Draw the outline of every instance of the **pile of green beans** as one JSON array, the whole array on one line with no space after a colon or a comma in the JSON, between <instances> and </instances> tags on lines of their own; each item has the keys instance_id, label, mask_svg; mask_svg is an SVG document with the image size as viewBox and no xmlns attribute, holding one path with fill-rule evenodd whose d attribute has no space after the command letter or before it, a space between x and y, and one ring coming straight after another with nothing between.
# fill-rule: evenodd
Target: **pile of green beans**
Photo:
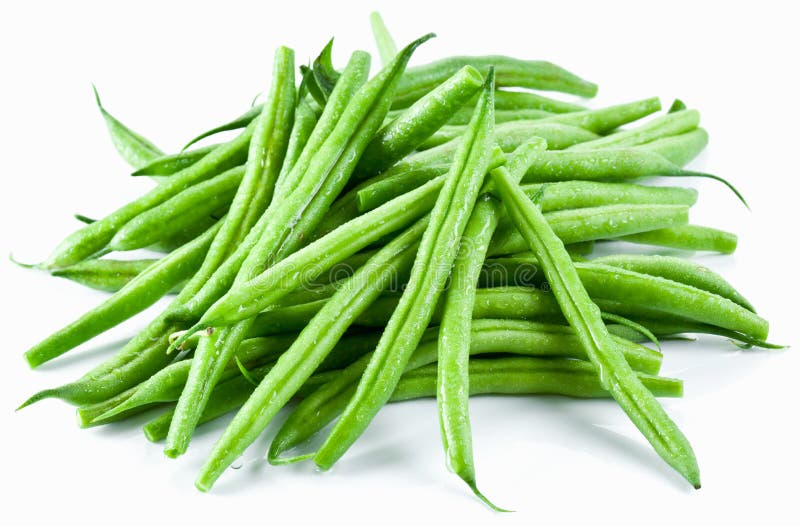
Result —
<instances>
[{"instance_id":1,"label":"pile of green beans","mask_svg":"<svg viewBox=\"0 0 800 526\"><path fill-rule=\"evenodd\" d=\"M682 380L659 376L663 357L658 340L692 333L723 337L742 347L770 349L769 326L745 295L719 274L690 260L691 250L731 254L737 246L736 234L688 222L699 193L691 187L646 185L643 178L701 176L720 180L741 196L724 178L685 168L709 143L698 111L677 102L663 115L658 97L593 109L535 92L542 90L592 98L598 86L550 62L494 55L446 57L424 65L408 66L417 48L434 36L430 33L399 49L377 12L370 19L383 68L370 78L370 54L356 50L342 70L334 69L331 40L310 66L296 67L292 49L278 47L264 101L231 120L194 136L181 151L166 153L108 112L94 93L113 145L137 176L155 187L97 221L76 215L84 226L66 238L42 264L25 266L110 294L96 307L29 348L23 356L34 368L92 340L169 295L175 295L161 313L118 351L77 380L33 394L19 408L53 397L76 406L81 427L106 426L145 412L152 417L143 429L150 442L165 442L164 454L174 458L185 453L198 426L235 411L200 471L195 486L206 492L283 411L289 411L266 454L271 465L310 460L325 471L342 458L386 403L435 396L446 464L490 508L503 512L478 489L468 404L470 395L549 395L614 399L661 458L698 489L701 475L690 443L655 398L683 396ZM195 146L223 131L235 131L233 139ZM651 254L660 247L670 249L669 255ZM625 244L624 254L605 249Z\"/></svg>"}]
</instances>

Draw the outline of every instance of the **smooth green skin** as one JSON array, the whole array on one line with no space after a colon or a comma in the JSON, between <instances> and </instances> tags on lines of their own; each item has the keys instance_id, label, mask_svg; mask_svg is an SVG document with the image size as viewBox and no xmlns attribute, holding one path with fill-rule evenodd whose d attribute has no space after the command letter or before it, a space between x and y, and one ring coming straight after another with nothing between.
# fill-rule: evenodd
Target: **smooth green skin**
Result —
<instances>
[{"instance_id":1,"label":"smooth green skin","mask_svg":"<svg viewBox=\"0 0 800 526\"><path fill-rule=\"evenodd\" d=\"M620 131L601 138L572 146L569 150L589 150L603 148L612 148L637 146L666 137L677 135L692 131L700 124L700 113L696 110L684 110L657 117L634 129Z\"/></svg>"},{"instance_id":2,"label":"smooth green skin","mask_svg":"<svg viewBox=\"0 0 800 526\"><path fill-rule=\"evenodd\" d=\"M147 248L154 251L166 254L170 253L196 238L211 226L218 221L219 218L226 214L228 207L227 205L224 210L218 210L197 220L194 224L182 231L162 239L153 245Z\"/></svg>"},{"instance_id":3,"label":"smooth green skin","mask_svg":"<svg viewBox=\"0 0 800 526\"><path fill-rule=\"evenodd\" d=\"M641 148L659 154L673 163L678 166L685 166L698 155L705 148L709 139L706 129L700 128L681 134L663 138L646 143L639 146Z\"/></svg>"},{"instance_id":4,"label":"smooth green skin","mask_svg":"<svg viewBox=\"0 0 800 526\"><path fill-rule=\"evenodd\" d=\"M597 297L652 309L738 332L748 335L759 340L764 340L768 337L769 326L767 321L748 309L726 298L690 285L655 276L595 263L574 263L580 278L590 294ZM662 290L663 297L656 300L652 298L654 290ZM614 287L608 287L609 281L613 279Z\"/></svg>"},{"instance_id":5,"label":"smooth green skin","mask_svg":"<svg viewBox=\"0 0 800 526\"><path fill-rule=\"evenodd\" d=\"M661 101L656 97L632 102L579 112L575 112L558 115L542 119L538 122L553 122L577 126L599 134L608 133L626 124L636 121L661 109Z\"/></svg>"},{"instance_id":6,"label":"smooth green skin","mask_svg":"<svg viewBox=\"0 0 800 526\"><path fill-rule=\"evenodd\" d=\"M478 490L473 459L471 430L468 405L469 390L469 367L470 331L477 284L486 254L502 210L502 204L484 188L484 193L479 199L472 211L461 239L457 256L450 275L450 282L443 299L443 313L439 333L437 394L440 428L448 468L462 479L480 499L495 510L501 511ZM509 171L519 178L523 176L533 155L540 149L546 148L546 144L535 142L519 147L509 162Z\"/></svg>"},{"instance_id":7,"label":"smooth green skin","mask_svg":"<svg viewBox=\"0 0 800 526\"><path fill-rule=\"evenodd\" d=\"M649 151L635 148L612 148L599 150L579 151L567 150L541 152L532 163L524 179L524 183L575 180L600 180L605 179L620 180L656 176L680 176L686 173L683 169L657 154Z\"/></svg>"},{"instance_id":8,"label":"smooth green skin","mask_svg":"<svg viewBox=\"0 0 800 526\"><path fill-rule=\"evenodd\" d=\"M445 285L451 267L457 255L458 245L476 201L490 161L493 143L494 114L494 70L490 68L482 95L475 109L475 114L460 144L446 181L437 198L413 265L409 282L385 330L352 400L314 457L315 463L322 469L329 469L364 431L372 419L391 396L410 357L421 338Z\"/></svg>"},{"instance_id":9,"label":"smooth green skin","mask_svg":"<svg viewBox=\"0 0 800 526\"><path fill-rule=\"evenodd\" d=\"M149 267L121 289L98 306L29 349L24 356L29 365L34 368L66 352L98 335L147 308L176 286L197 271L208 249L212 239L219 229L219 225L215 225L200 237ZM29 404L39 399L36 395L22 406Z\"/></svg>"},{"instance_id":10,"label":"smooth green skin","mask_svg":"<svg viewBox=\"0 0 800 526\"><path fill-rule=\"evenodd\" d=\"M522 121L534 121L542 118L551 117L555 114L544 110L534 109L523 109L519 110L496 110L495 120L498 124L507 122ZM469 121L472 108L466 107L456 112L448 122L449 125L461 126L466 125Z\"/></svg>"},{"instance_id":11,"label":"smooth green skin","mask_svg":"<svg viewBox=\"0 0 800 526\"><path fill-rule=\"evenodd\" d=\"M65 278L90 288L113 293L119 290L149 267L159 260L153 259L123 260L100 259L98 260L88 260L73 266L52 272L53 276Z\"/></svg>"},{"instance_id":12,"label":"smooth green skin","mask_svg":"<svg viewBox=\"0 0 800 526\"><path fill-rule=\"evenodd\" d=\"M243 133L231 141L220 146L197 162L165 180L164 182L141 197L125 205L109 215L88 225L68 236L54 251L43 266L48 269L62 268L80 262L103 250L119 229L136 216L160 204L194 184L220 173L220 167L228 168L227 163L245 150L253 130L248 127Z\"/></svg>"},{"instance_id":13,"label":"smooth green skin","mask_svg":"<svg viewBox=\"0 0 800 526\"><path fill-rule=\"evenodd\" d=\"M333 131L315 154L301 180L286 200L282 202L255 249L245 261L231 289L232 293L264 271L273 262L281 259L295 250L295 246L286 246L290 233L302 238L304 232L311 233L349 179L359 158L384 121L392 96L409 59L419 45L434 36L429 34L413 42L402 50L388 66L356 92ZM225 363L248 332L252 321L246 319L216 332L207 339L201 339L195 352L191 374L185 390L178 402L165 449L168 456L184 453L188 445L189 439ZM369 55L365 55L368 70Z\"/></svg>"},{"instance_id":14,"label":"smooth green skin","mask_svg":"<svg viewBox=\"0 0 800 526\"><path fill-rule=\"evenodd\" d=\"M554 394L575 397L607 397L607 393L599 384L595 370L588 363L571 360L524 358L497 358L492 360L474 359L470 362L470 394ZM435 396L436 365L428 365L404 373L389 402L395 402ZM243 380L226 382L214 394L200 422L205 423L239 407L245 402L252 391L253 386ZM640 374L642 381L654 395L664 397L681 397L683 392L682 380ZM157 442L165 438L172 413L167 413L147 423L142 429L149 441ZM339 370L313 375L304 386L299 396L305 397L339 375ZM285 450L279 449L269 461L274 464L285 464L284 460L278 457ZM342 409L348 400L343 397L337 401Z\"/></svg>"},{"instance_id":15,"label":"smooth green skin","mask_svg":"<svg viewBox=\"0 0 800 526\"><path fill-rule=\"evenodd\" d=\"M523 191L531 198L542 192L539 205L543 212L570 209L587 208L619 204L629 204L678 205L691 206L695 204L699 193L693 188L650 186L627 183L614 183L576 180L551 183L523 185Z\"/></svg>"},{"instance_id":16,"label":"smooth green skin","mask_svg":"<svg viewBox=\"0 0 800 526\"><path fill-rule=\"evenodd\" d=\"M625 124L636 121L661 109L661 104L659 98L651 98L597 109L577 112L559 114L530 121L516 121L508 122L498 125L497 130L498 137L518 133L530 133L531 127L544 124L561 124L581 128L596 134L602 134L607 133ZM464 129L460 126L448 126L433 135L426 144L441 144L449 141L458 136Z\"/></svg>"},{"instance_id":17,"label":"smooth green skin","mask_svg":"<svg viewBox=\"0 0 800 526\"><path fill-rule=\"evenodd\" d=\"M699 469L692 448L684 435L638 378L625 359L618 344L613 341L601 317L600 309L594 304L561 240L557 237L536 205L529 199L507 171L501 167L490 173L498 192L509 214L539 262L562 312L580 340L590 361L595 365L601 384L613 397L662 458L696 488L700 487Z\"/></svg>"},{"instance_id":18,"label":"smooth green skin","mask_svg":"<svg viewBox=\"0 0 800 526\"><path fill-rule=\"evenodd\" d=\"M260 115L263 109L263 105L254 105L246 112L230 122L220 125L197 136L191 140L184 146L182 150L185 150L197 142L212 135L223 132L247 127L252 122Z\"/></svg>"},{"instance_id":19,"label":"smooth green skin","mask_svg":"<svg viewBox=\"0 0 800 526\"><path fill-rule=\"evenodd\" d=\"M630 234L687 224L689 207L682 205L616 204L594 207L551 211L544 216L558 237L566 244L613 238ZM528 250L527 242L512 221L501 221L490 246L488 254L494 256L514 254Z\"/></svg>"},{"instance_id":20,"label":"smooth green skin","mask_svg":"<svg viewBox=\"0 0 800 526\"><path fill-rule=\"evenodd\" d=\"M709 227L697 225L684 225L674 227L648 231L637 234L623 236L616 239L623 241L640 244L653 245L676 249L694 251L705 251L718 252L724 254L731 254L736 250L738 239L736 234Z\"/></svg>"},{"instance_id":21,"label":"smooth green skin","mask_svg":"<svg viewBox=\"0 0 800 526\"><path fill-rule=\"evenodd\" d=\"M720 336L730 339L740 348L759 347L766 349L783 349L787 347L783 345L770 343L766 341L753 338L739 332L724 329L707 324L688 322L677 317L671 319L667 316L659 315L658 319L646 318L642 318L636 321L645 326L654 333L658 335L671 336L687 333L708 334Z\"/></svg>"},{"instance_id":22,"label":"smooth green skin","mask_svg":"<svg viewBox=\"0 0 800 526\"><path fill-rule=\"evenodd\" d=\"M135 176L170 176L197 162L214 149L221 145L214 144L189 151L184 151L174 154L163 155L154 158L147 163L139 167L130 175Z\"/></svg>"},{"instance_id":23,"label":"smooth green skin","mask_svg":"<svg viewBox=\"0 0 800 526\"><path fill-rule=\"evenodd\" d=\"M751 303L726 280L722 276L711 270L694 262L681 258L658 255L612 255L593 259L593 263L617 267L643 274L651 275L686 284L712 293L728 299L753 312L756 312Z\"/></svg>"},{"instance_id":24,"label":"smooth green skin","mask_svg":"<svg viewBox=\"0 0 800 526\"><path fill-rule=\"evenodd\" d=\"M370 24L382 64L385 66L397 55L398 50L394 40L388 30L381 16L377 11L370 14Z\"/></svg>"},{"instance_id":25,"label":"smooth green skin","mask_svg":"<svg viewBox=\"0 0 800 526\"><path fill-rule=\"evenodd\" d=\"M511 151L521 144L535 137L540 137L547 140L549 150L560 150L582 142L596 139L598 135L593 132L577 126L555 122L545 122L544 119L530 121L518 121L506 122L498 124L495 131L498 144L507 152ZM443 127L420 145L419 149L423 151L446 145L455 140L463 133L463 126L448 125Z\"/></svg>"},{"instance_id":26,"label":"smooth green skin","mask_svg":"<svg viewBox=\"0 0 800 526\"><path fill-rule=\"evenodd\" d=\"M473 320L470 336L470 355L511 353L534 357L561 360L569 359L577 363L587 357L570 327L506 320L486 320ZM356 390L356 384L363 375L371 356L367 354L342 371L339 375L303 400L289 416L273 440L268 455L269 463L280 464L312 457L314 453L291 459L279 460L281 453L303 442L315 434L343 412ZM437 332L434 328L428 332L405 367L404 374L437 361ZM638 347L621 339L616 340L632 350ZM642 348L655 356L661 354L650 349Z\"/></svg>"},{"instance_id":27,"label":"smooth green skin","mask_svg":"<svg viewBox=\"0 0 800 526\"><path fill-rule=\"evenodd\" d=\"M585 106L554 99L534 93L518 91L507 91L500 89L495 89L495 109L499 111L537 109L553 113L566 113L584 111L586 110Z\"/></svg>"},{"instance_id":28,"label":"smooth green skin","mask_svg":"<svg viewBox=\"0 0 800 526\"><path fill-rule=\"evenodd\" d=\"M444 124L466 103L478 92L483 84L483 76L475 69L467 65L431 91L394 119L380 129L364 151L358 164L354 180L360 180L383 171L413 151Z\"/></svg>"},{"instance_id":29,"label":"smooth green skin","mask_svg":"<svg viewBox=\"0 0 800 526\"><path fill-rule=\"evenodd\" d=\"M357 316L364 312L392 281L398 273L412 265L421 235L427 225L427 218L423 218L370 258L330 299L302 331L289 350L282 355L274 367L261 382L216 443L200 472L195 485L203 491L207 491L230 464L256 439L278 412L296 393L325 359Z\"/></svg>"},{"instance_id":30,"label":"smooth green skin","mask_svg":"<svg viewBox=\"0 0 800 526\"><path fill-rule=\"evenodd\" d=\"M495 106L496 112L511 112L516 111L539 110L551 113L564 113L586 111L586 107L576 104L550 98L536 93L516 91L508 91L500 89L495 89ZM390 117L394 117L404 110L400 109L393 109L389 114ZM476 102L478 97L477 96L468 104L469 108L474 108ZM393 104L393 108L398 107Z\"/></svg>"},{"instance_id":31,"label":"smooth green skin","mask_svg":"<svg viewBox=\"0 0 800 526\"><path fill-rule=\"evenodd\" d=\"M279 195L284 195L283 186L287 180L287 175L295 166L318 124L322 111L315 103L304 98L300 98L297 102L297 106L295 112L293 125L287 149L278 179L275 193Z\"/></svg>"},{"instance_id":32,"label":"smooth green skin","mask_svg":"<svg viewBox=\"0 0 800 526\"><path fill-rule=\"evenodd\" d=\"M129 251L147 247L161 240L189 230L201 219L212 215L215 211L225 208L231 204L245 173L245 166L233 168L214 177L196 184L179 193L161 204L137 216L122 227L108 243L108 249L112 251Z\"/></svg>"},{"instance_id":33,"label":"smooth green skin","mask_svg":"<svg viewBox=\"0 0 800 526\"><path fill-rule=\"evenodd\" d=\"M395 97L394 107L406 107L423 96L464 66L472 66L485 75L491 67L495 69L496 87L520 87L537 90L554 91L586 97L593 97L597 91L597 86L550 62L522 60L504 56L492 55L488 56L455 56L435 61L425 65L409 68L404 75Z\"/></svg>"},{"instance_id":34,"label":"smooth green skin","mask_svg":"<svg viewBox=\"0 0 800 526\"><path fill-rule=\"evenodd\" d=\"M108 131L116 150L125 161L133 168L139 168L149 163L154 159L164 155L162 151L146 138L130 129L105 110L101 102L97 89L92 85L97 106L106 124Z\"/></svg>"}]
</instances>

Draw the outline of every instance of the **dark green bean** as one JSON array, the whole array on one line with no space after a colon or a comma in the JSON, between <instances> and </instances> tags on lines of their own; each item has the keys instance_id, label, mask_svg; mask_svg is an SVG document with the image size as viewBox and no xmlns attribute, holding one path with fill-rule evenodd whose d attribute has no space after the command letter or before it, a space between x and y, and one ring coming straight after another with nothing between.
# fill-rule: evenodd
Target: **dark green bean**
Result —
<instances>
[{"instance_id":1,"label":"dark green bean","mask_svg":"<svg viewBox=\"0 0 800 526\"><path fill-rule=\"evenodd\" d=\"M234 130L244 128L246 127L260 115L263 109L263 105L254 105L246 112L230 122L220 125L197 136L190 140L183 148L184 151L197 142L212 135L226 131Z\"/></svg>"}]
</instances>

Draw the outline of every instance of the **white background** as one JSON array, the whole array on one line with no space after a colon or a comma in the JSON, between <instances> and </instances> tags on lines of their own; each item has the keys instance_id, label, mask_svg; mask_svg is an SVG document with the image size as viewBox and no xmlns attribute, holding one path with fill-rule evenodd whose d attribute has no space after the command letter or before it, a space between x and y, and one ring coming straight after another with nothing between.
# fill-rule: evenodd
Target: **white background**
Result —
<instances>
[{"instance_id":1,"label":"white background","mask_svg":"<svg viewBox=\"0 0 800 526\"><path fill-rule=\"evenodd\" d=\"M89 82L96 83L109 111L171 152L191 135L240 113L268 84L273 49L281 43L295 48L299 63L311 59L333 34L338 64L356 47L374 51L367 19L370 10L378 7L400 44L431 30L440 37L420 48L414 64L456 53L503 53L555 61L601 85L594 107L658 94L667 107L674 96L701 110L712 143L692 167L729 177L751 201L752 212L745 211L720 184L697 182L702 197L692 213L693 221L736 231L741 243L735 256L697 255L696 260L724 273L772 323L772 341L796 344L798 189L797 17L787 3L619 2L459 2L457 7L443 7L429 0L384 5L380 2L129 3L35 2L4 4L0 13L2 174L0 251L27 261L42 260L56 243L77 226L70 214L103 215L149 188L149 181L129 179L127 166L115 155L93 101ZM168 460L140 434L142 419L105 429L77 430L71 407L49 400L15 414L12 409L35 390L71 380L111 353L154 315L154 309L33 373L20 357L25 349L100 301L104 295L1 261L3 350L0 354L3 475L2 514L31 523L58 520L108 524L182 520L192 523L274 523L278 521L391 522L402 519L480 522L656 524L677 521L797 523L797 352L740 351L719 338L668 344L663 373L685 379L686 397L663 402L692 442L700 462L704 488L695 492L659 460L612 402L540 398L480 398L471 402L479 483L489 497L518 513L501 516L484 509L444 466L434 402L421 401L388 407L331 473L319 474L307 464L275 469L260 460L272 431L247 452L243 468L225 474L210 495L197 493L191 481L222 425L203 427L185 458Z\"/></svg>"}]
</instances>

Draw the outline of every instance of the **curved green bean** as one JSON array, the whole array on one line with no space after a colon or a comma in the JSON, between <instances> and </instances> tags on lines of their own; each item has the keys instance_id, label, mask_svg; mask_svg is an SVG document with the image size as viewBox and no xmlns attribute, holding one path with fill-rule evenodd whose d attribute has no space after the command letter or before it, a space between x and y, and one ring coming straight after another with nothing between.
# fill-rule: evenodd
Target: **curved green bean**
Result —
<instances>
[{"instance_id":1,"label":"curved green bean","mask_svg":"<svg viewBox=\"0 0 800 526\"><path fill-rule=\"evenodd\" d=\"M653 230L636 234L622 236L616 239L628 242L666 247L675 249L695 251L709 251L730 254L734 252L737 246L738 238L736 234L709 227L694 225L683 225L674 227Z\"/></svg>"},{"instance_id":2,"label":"curved green bean","mask_svg":"<svg viewBox=\"0 0 800 526\"><path fill-rule=\"evenodd\" d=\"M174 154L162 155L154 158L147 163L137 168L131 175L134 176L170 176L199 161L203 157L219 146L219 144L215 144L188 151L184 151Z\"/></svg>"}]
</instances>

